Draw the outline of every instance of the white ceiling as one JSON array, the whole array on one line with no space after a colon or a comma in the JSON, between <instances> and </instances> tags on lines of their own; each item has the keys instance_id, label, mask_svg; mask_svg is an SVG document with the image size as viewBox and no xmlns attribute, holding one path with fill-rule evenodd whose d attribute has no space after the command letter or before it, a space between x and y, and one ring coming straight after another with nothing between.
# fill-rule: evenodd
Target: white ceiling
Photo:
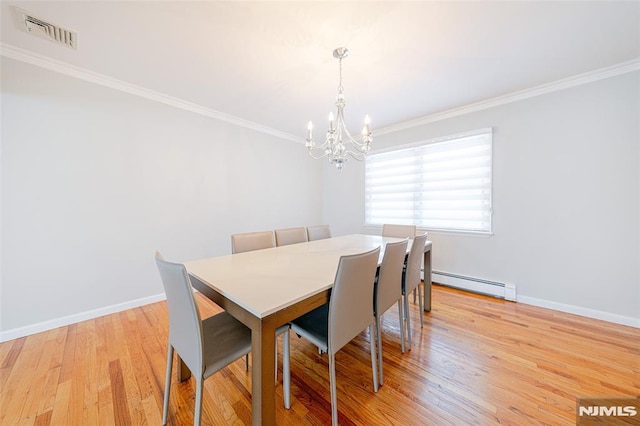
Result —
<instances>
[{"instance_id":1,"label":"white ceiling","mask_svg":"<svg viewBox=\"0 0 640 426\"><path fill-rule=\"evenodd\" d=\"M640 2L585 1L357 2L189 2L1 1L2 45L15 47L255 123L302 138L311 119L320 131L333 107L338 79L338 61L332 57L333 48L347 46L352 54L343 63L347 124L358 130L366 113L371 116L373 128L381 128L636 59L640 56ZM11 6L16 6L79 33L78 52L19 31Z\"/></svg>"}]
</instances>

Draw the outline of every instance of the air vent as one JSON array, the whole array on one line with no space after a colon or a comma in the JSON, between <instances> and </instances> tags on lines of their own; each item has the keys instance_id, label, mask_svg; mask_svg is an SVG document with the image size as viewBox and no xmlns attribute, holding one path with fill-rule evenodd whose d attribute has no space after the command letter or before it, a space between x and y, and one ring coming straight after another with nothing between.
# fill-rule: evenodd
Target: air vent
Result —
<instances>
[{"instance_id":1,"label":"air vent","mask_svg":"<svg viewBox=\"0 0 640 426\"><path fill-rule=\"evenodd\" d=\"M61 45L77 50L78 48L78 33L71 30L37 17L24 10L14 7L14 10L18 20L18 25L20 29L28 33Z\"/></svg>"}]
</instances>

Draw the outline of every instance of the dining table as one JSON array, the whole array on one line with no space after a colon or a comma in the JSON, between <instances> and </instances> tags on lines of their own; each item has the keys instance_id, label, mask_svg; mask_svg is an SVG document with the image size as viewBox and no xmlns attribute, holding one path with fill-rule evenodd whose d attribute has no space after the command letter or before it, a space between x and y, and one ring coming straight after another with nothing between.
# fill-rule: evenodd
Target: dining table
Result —
<instances>
[{"instance_id":1,"label":"dining table","mask_svg":"<svg viewBox=\"0 0 640 426\"><path fill-rule=\"evenodd\" d=\"M251 329L252 351L251 375L252 385L252 425L275 425L275 329L328 302L341 256L360 253L381 247L379 263L384 255L384 249L387 243L401 241L402 238L385 237L372 235L354 234L247 252L188 261L184 263L194 288ZM424 251L424 311L431 311L431 242L427 240ZM178 370L179 380L185 380L191 374L181 362ZM407 249L410 250L412 239Z\"/></svg>"}]
</instances>

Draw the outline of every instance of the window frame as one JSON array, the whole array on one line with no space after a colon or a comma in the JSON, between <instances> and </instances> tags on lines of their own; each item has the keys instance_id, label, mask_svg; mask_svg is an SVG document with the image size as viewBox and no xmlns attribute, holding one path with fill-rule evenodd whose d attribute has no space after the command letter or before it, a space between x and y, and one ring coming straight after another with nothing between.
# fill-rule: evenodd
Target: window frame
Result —
<instances>
[{"instance_id":1,"label":"window frame","mask_svg":"<svg viewBox=\"0 0 640 426\"><path fill-rule=\"evenodd\" d=\"M488 213L488 229L484 230L471 230L448 228L433 228L420 225L413 222L420 231L427 231L431 233L440 234L485 237L489 237L493 235L493 215L494 211L493 206L494 172L493 167L494 161L493 157L494 153L493 127L487 127L468 131L419 141L395 146L373 151L365 158L365 165L363 169L364 179L364 227L368 229L382 229L382 224L368 222L367 201L368 192L367 187L367 167L366 162L370 160L370 156L420 147L443 142L452 141L468 137L486 134L489 136L489 162L490 170L489 177L490 181L488 197L489 206L486 210Z\"/></svg>"}]
</instances>

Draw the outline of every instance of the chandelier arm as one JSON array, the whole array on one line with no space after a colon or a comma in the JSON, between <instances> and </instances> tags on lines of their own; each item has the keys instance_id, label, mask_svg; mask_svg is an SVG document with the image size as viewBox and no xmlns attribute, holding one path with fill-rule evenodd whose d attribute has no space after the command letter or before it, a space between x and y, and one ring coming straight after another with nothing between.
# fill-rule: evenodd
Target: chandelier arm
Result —
<instances>
[{"instance_id":1,"label":"chandelier arm","mask_svg":"<svg viewBox=\"0 0 640 426\"><path fill-rule=\"evenodd\" d=\"M342 124L342 126L343 130L346 135L351 143L359 147L366 145L366 143L364 142L360 142L354 138L346 128L344 125L344 121Z\"/></svg>"},{"instance_id":2,"label":"chandelier arm","mask_svg":"<svg viewBox=\"0 0 640 426\"><path fill-rule=\"evenodd\" d=\"M320 159L325 157L330 154L328 149L331 145L329 140L326 140L326 141L319 145L315 145L309 148L310 147L307 148L310 156L314 159ZM318 152L319 151L323 153L320 155L314 155L314 152Z\"/></svg>"},{"instance_id":3,"label":"chandelier arm","mask_svg":"<svg viewBox=\"0 0 640 426\"><path fill-rule=\"evenodd\" d=\"M318 156L314 155L312 151L310 150L309 149L309 154L311 157L312 158L316 160L321 159L327 156L329 154L326 151L321 155Z\"/></svg>"}]
</instances>

